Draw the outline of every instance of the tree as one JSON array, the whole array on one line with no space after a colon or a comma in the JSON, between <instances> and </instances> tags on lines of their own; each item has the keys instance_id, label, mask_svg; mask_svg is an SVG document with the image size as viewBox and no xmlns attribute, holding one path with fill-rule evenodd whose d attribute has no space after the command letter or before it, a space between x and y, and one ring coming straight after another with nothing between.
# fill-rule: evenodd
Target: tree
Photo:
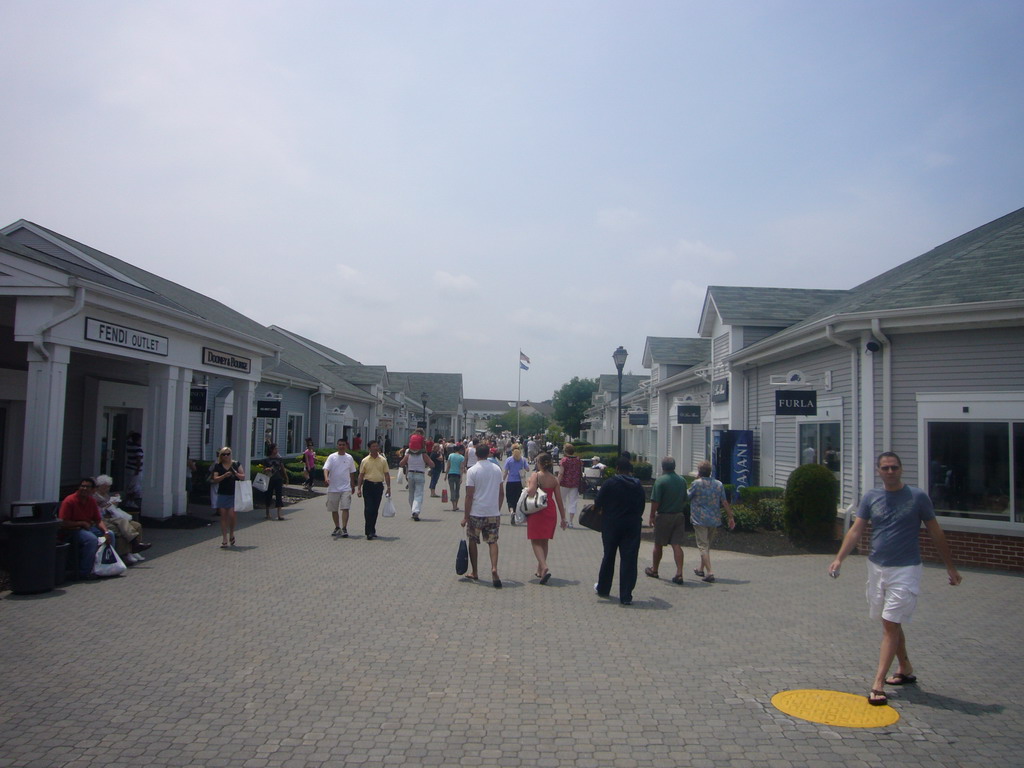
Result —
<instances>
[{"instance_id":1,"label":"tree","mask_svg":"<svg viewBox=\"0 0 1024 768\"><path fill-rule=\"evenodd\" d=\"M522 414L519 418L519 427L521 435L532 435L544 432L548 424L548 420L541 414L534 413L530 414ZM488 421L488 428L491 432L498 433L505 431L516 432L517 414L515 407L503 414Z\"/></svg>"},{"instance_id":2,"label":"tree","mask_svg":"<svg viewBox=\"0 0 1024 768\"><path fill-rule=\"evenodd\" d=\"M591 406L593 394L597 391L599 380L574 377L554 393L552 401L554 418L571 437L578 437L580 433L580 424L583 420L587 409Z\"/></svg>"}]
</instances>

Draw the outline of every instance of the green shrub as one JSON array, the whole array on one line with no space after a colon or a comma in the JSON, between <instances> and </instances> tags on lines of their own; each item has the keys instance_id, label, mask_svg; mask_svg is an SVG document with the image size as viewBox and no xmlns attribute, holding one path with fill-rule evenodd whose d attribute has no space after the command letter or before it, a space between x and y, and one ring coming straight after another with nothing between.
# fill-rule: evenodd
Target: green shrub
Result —
<instances>
[{"instance_id":1,"label":"green shrub","mask_svg":"<svg viewBox=\"0 0 1024 768\"><path fill-rule=\"evenodd\" d=\"M761 486L749 486L739 488L739 498L741 503L756 507L762 499L782 499L785 493L785 489L777 487Z\"/></svg>"},{"instance_id":2,"label":"green shrub","mask_svg":"<svg viewBox=\"0 0 1024 768\"><path fill-rule=\"evenodd\" d=\"M796 541L822 542L832 540L837 511L839 485L834 473L822 464L806 464L797 468L790 474L784 498L784 529L789 538Z\"/></svg>"},{"instance_id":3,"label":"green shrub","mask_svg":"<svg viewBox=\"0 0 1024 768\"><path fill-rule=\"evenodd\" d=\"M634 476L641 481L648 481L652 479L653 473L653 468L651 464L646 462L638 462L634 464Z\"/></svg>"},{"instance_id":4,"label":"green shrub","mask_svg":"<svg viewBox=\"0 0 1024 768\"><path fill-rule=\"evenodd\" d=\"M755 507L742 503L731 505L736 523L735 530L740 531L752 532L761 527L761 518L759 510Z\"/></svg>"},{"instance_id":5,"label":"green shrub","mask_svg":"<svg viewBox=\"0 0 1024 768\"><path fill-rule=\"evenodd\" d=\"M768 530L778 530L780 531L784 529L784 502L782 498L762 498L758 503L757 507L760 515L761 526Z\"/></svg>"}]
</instances>

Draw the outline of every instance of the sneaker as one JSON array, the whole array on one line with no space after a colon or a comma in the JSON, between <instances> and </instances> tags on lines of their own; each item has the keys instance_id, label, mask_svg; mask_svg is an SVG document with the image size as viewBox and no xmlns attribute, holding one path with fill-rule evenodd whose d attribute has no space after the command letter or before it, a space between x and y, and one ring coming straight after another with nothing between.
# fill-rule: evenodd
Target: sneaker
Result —
<instances>
[{"instance_id":1,"label":"sneaker","mask_svg":"<svg viewBox=\"0 0 1024 768\"><path fill-rule=\"evenodd\" d=\"M133 556L135 560L135 562L141 562L145 560L145 557L139 553L133 553Z\"/></svg>"},{"instance_id":2,"label":"sneaker","mask_svg":"<svg viewBox=\"0 0 1024 768\"><path fill-rule=\"evenodd\" d=\"M342 532L340 527L336 527L332 533L331 535L334 537L338 537L340 536Z\"/></svg>"},{"instance_id":3,"label":"sneaker","mask_svg":"<svg viewBox=\"0 0 1024 768\"><path fill-rule=\"evenodd\" d=\"M341 529L340 538L348 538L349 536L347 529L342 528L344 529Z\"/></svg>"},{"instance_id":4,"label":"sneaker","mask_svg":"<svg viewBox=\"0 0 1024 768\"><path fill-rule=\"evenodd\" d=\"M125 565L134 565L137 561L132 553L127 553L122 559Z\"/></svg>"},{"instance_id":5,"label":"sneaker","mask_svg":"<svg viewBox=\"0 0 1024 768\"><path fill-rule=\"evenodd\" d=\"M420 518L418 514L414 514L416 515L412 515L412 520L416 521L420 521Z\"/></svg>"}]
</instances>

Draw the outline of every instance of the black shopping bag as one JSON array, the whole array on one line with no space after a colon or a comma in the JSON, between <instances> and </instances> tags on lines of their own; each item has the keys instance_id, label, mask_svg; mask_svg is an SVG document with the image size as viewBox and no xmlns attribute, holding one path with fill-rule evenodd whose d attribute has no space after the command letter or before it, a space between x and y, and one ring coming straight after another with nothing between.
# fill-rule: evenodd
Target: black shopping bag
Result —
<instances>
[{"instance_id":1,"label":"black shopping bag","mask_svg":"<svg viewBox=\"0 0 1024 768\"><path fill-rule=\"evenodd\" d=\"M460 542L457 553L455 570L458 575L464 575L468 570L469 561L468 552L468 547L465 539L459 541Z\"/></svg>"},{"instance_id":2,"label":"black shopping bag","mask_svg":"<svg viewBox=\"0 0 1024 768\"><path fill-rule=\"evenodd\" d=\"M603 521L602 514L593 504L588 504L580 511L579 521L582 526L586 527L598 532L602 531L602 525Z\"/></svg>"}]
</instances>

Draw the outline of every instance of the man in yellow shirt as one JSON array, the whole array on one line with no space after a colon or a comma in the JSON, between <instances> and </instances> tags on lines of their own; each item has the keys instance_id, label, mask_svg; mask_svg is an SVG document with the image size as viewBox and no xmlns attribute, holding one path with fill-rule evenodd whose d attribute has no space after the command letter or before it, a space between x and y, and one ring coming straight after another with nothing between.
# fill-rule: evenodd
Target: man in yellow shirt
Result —
<instances>
[{"instance_id":1,"label":"man in yellow shirt","mask_svg":"<svg viewBox=\"0 0 1024 768\"><path fill-rule=\"evenodd\" d=\"M363 490L365 485L366 492L364 503L365 530L366 540L372 540L376 538L376 523L380 505L386 485L386 494L390 498L391 490L389 468L386 458L379 453L379 441L372 440L368 447L370 452L360 463L357 486L357 497L363 497Z\"/></svg>"}]
</instances>

